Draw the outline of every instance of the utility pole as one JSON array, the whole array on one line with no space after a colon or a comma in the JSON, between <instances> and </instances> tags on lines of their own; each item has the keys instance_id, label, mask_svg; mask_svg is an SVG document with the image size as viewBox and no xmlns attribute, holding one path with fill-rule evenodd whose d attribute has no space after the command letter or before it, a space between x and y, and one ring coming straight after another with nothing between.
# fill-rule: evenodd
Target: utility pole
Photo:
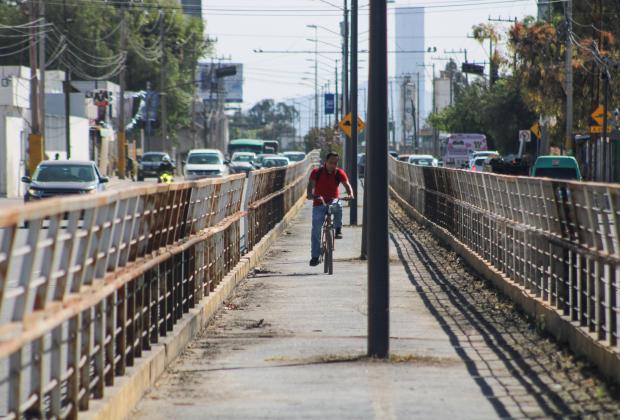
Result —
<instances>
[{"instance_id":1,"label":"utility pole","mask_svg":"<svg viewBox=\"0 0 620 420\"><path fill-rule=\"evenodd\" d=\"M196 45L197 41L194 35L192 35L193 39L192 48L192 59L191 63L192 69L192 93L191 116L191 125L192 147L197 149L197 138L196 117L195 119L196 111L196 88L197 58Z\"/></svg>"},{"instance_id":2,"label":"utility pole","mask_svg":"<svg viewBox=\"0 0 620 420\"><path fill-rule=\"evenodd\" d=\"M567 31L565 57L566 87L566 127L565 150L570 151L574 153L573 140L573 126L574 122L573 99L574 94L573 79L573 70L572 63L573 49L571 35L573 29L572 16L573 0L567 0L566 9L566 17Z\"/></svg>"},{"instance_id":3,"label":"utility pole","mask_svg":"<svg viewBox=\"0 0 620 420\"><path fill-rule=\"evenodd\" d=\"M126 148L125 117L125 103L124 99L126 86L126 60L122 65L119 75L119 84L120 88L119 99L119 121L117 146L118 164L118 177L121 179L125 179L126 169ZM127 48L127 38L126 15L126 2L123 2L120 9L121 15L120 52L126 54Z\"/></svg>"},{"instance_id":4,"label":"utility pole","mask_svg":"<svg viewBox=\"0 0 620 420\"><path fill-rule=\"evenodd\" d=\"M602 176L605 181L611 182L611 178L610 174L611 170L611 149L609 141L608 128L608 113L610 89L609 90L610 80L610 74L606 62L602 75L604 83L604 107L602 141L602 152L603 150L602 163L603 167Z\"/></svg>"},{"instance_id":5,"label":"utility pole","mask_svg":"<svg viewBox=\"0 0 620 420\"><path fill-rule=\"evenodd\" d=\"M350 147L347 161L349 166L348 173L353 191L353 200L351 200L349 205L350 211L350 225L355 226L358 224L357 210L357 155L358 133L358 0L351 0L351 77L351 99L350 108L352 116L352 126Z\"/></svg>"},{"instance_id":6,"label":"utility pole","mask_svg":"<svg viewBox=\"0 0 620 420\"><path fill-rule=\"evenodd\" d=\"M29 136L29 175L32 176L37 166L44 158L44 141L41 131L41 117L39 105L39 86L37 58L37 28L33 25L30 30L30 36L29 57L31 74L30 75L30 98L31 120L31 132ZM38 15L37 5L36 0L30 0L28 4L29 19L34 21L34 17Z\"/></svg>"},{"instance_id":7,"label":"utility pole","mask_svg":"<svg viewBox=\"0 0 620 420\"><path fill-rule=\"evenodd\" d=\"M339 98L338 78L339 80L338 73L338 59L336 59L335 62L335 116L335 121L336 125L339 122L340 118L340 108L339 104L340 96Z\"/></svg>"},{"instance_id":8,"label":"utility pole","mask_svg":"<svg viewBox=\"0 0 620 420\"><path fill-rule=\"evenodd\" d=\"M387 358L389 354L389 253L388 230L388 161L387 132L388 114L387 85L388 81L387 62L387 7L386 0L370 0L369 25L369 101L367 155L368 178L366 182L368 198L368 220L372 220L368 227L367 234L368 262L368 357Z\"/></svg>"},{"instance_id":9,"label":"utility pole","mask_svg":"<svg viewBox=\"0 0 620 420\"><path fill-rule=\"evenodd\" d=\"M38 47L40 80L39 89L40 98L39 99L39 109L41 122L40 129L41 135L44 140L45 136L45 100L46 72L46 35L45 31L40 31L40 38ZM46 21L45 16L45 0L39 0L39 17L43 25ZM44 147L42 151L46 151Z\"/></svg>"},{"instance_id":10,"label":"utility pole","mask_svg":"<svg viewBox=\"0 0 620 420\"><path fill-rule=\"evenodd\" d=\"M417 72L417 83L416 90L417 88L416 111L416 122L417 120L416 128L417 126L416 135L416 144L419 151L420 147L421 136L420 115L420 72Z\"/></svg>"},{"instance_id":11,"label":"utility pole","mask_svg":"<svg viewBox=\"0 0 620 420\"><path fill-rule=\"evenodd\" d=\"M166 42L165 25L165 15L163 11L161 11L160 40L162 57L161 58L160 85L160 95L161 117L161 124L162 150L167 150L168 143L167 116L167 102L166 98L167 92L166 88L167 72L167 59L165 43Z\"/></svg>"},{"instance_id":12,"label":"utility pole","mask_svg":"<svg viewBox=\"0 0 620 420\"><path fill-rule=\"evenodd\" d=\"M67 152L67 159L71 159L71 135L70 116L71 112L70 97L71 90L70 83L70 77L71 68L67 63L65 67L64 94L65 118L65 145ZM63 0L64 33L67 38L69 31L68 28L68 21L66 0ZM68 51L64 53L67 59L65 63L69 62L67 57Z\"/></svg>"},{"instance_id":13,"label":"utility pole","mask_svg":"<svg viewBox=\"0 0 620 420\"><path fill-rule=\"evenodd\" d=\"M341 31L343 38L343 66L342 83L343 99L342 103L343 113L342 111L343 117L349 114L349 60L349 19L348 0L344 0L344 4L343 11L344 15L343 22L343 27ZM350 153L349 149L350 143L346 135L343 135L344 154L343 165L347 170L350 166L348 162Z\"/></svg>"},{"instance_id":14,"label":"utility pole","mask_svg":"<svg viewBox=\"0 0 620 420\"><path fill-rule=\"evenodd\" d=\"M444 54L450 54L454 55L459 54L463 54L465 63L469 62L468 61L468 54L467 49L462 49L456 50L452 49L454 50L444 50ZM468 73L465 73L466 83L467 85L469 82L468 77Z\"/></svg>"}]
</instances>

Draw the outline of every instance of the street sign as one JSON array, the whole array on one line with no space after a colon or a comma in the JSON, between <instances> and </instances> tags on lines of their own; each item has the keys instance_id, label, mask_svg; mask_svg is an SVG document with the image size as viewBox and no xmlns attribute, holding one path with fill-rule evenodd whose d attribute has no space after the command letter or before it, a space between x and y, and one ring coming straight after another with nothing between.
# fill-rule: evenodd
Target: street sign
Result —
<instances>
[{"instance_id":1,"label":"street sign","mask_svg":"<svg viewBox=\"0 0 620 420\"><path fill-rule=\"evenodd\" d=\"M350 138L352 135L352 115L353 114L349 113L339 122L339 126L344 133ZM362 119L358 117L358 121L357 126L359 132L363 131L365 127L365 123Z\"/></svg>"},{"instance_id":2,"label":"street sign","mask_svg":"<svg viewBox=\"0 0 620 420\"><path fill-rule=\"evenodd\" d=\"M326 93L324 96L324 114L327 115L333 115L335 111L335 95L331 93Z\"/></svg>"},{"instance_id":3,"label":"street sign","mask_svg":"<svg viewBox=\"0 0 620 420\"><path fill-rule=\"evenodd\" d=\"M591 115L592 119L600 126L602 126L604 122L605 108L601 105L599 105L596 109ZM608 121L609 120L611 120L612 116L610 112L607 112ZM601 131L599 132L602 132L602 128Z\"/></svg>"},{"instance_id":4,"label":"street sign","mask_svg":"<svg viewBox=\"0 0 620 420\"><path fill-rule=\"evenodd\" d=\"M529 130L520 130L519 133L519 141L525 143L529 143L531 140L531 131Z\"/></svg>"},{"instance_id":5,"label":"street sign","mask_svg":"<svg viewBox=\"0 0 620 420\"><path fill-rule=\"evenodd\" d=\"M603 132L603 127L601 126L591 126L590 129L590 133L597 134L602 134ZM612 132L612 127L610 126L607 127L607 132L610 133Z\"/></svg>"},{"instance_id":6,"label":"street sign","mask_svg":"<svg viewBox=\"0 0 620 420\"><path fill-rule=\"evenodd\" d=\"M539 141L541 138L541 131L540 124L537 122L535 122L530 129L530 130L536 137Z\"/></svg>"}]
</instances>

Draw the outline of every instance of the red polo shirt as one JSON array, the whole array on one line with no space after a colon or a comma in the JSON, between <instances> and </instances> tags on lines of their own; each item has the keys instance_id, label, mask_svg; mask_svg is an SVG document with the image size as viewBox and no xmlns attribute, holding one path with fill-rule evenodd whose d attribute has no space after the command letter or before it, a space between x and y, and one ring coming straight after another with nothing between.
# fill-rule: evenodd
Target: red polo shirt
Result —
<instances>
[{"instance_id":1,"label":"red polo shirt","mask_svg":"<svg viewBox=\"0 0 620 420\"><path fill-rule=\"evenodd\" d=\"M330 174L324 166L313 170L310 175L310 179L316 182L314 190L314 195L322 196L327 203L328 203L335 199L340 197L339 188L340 183L348 183L348 178L346 172L340 168L337 167L334 172ZM323 201L315 199L313 206L319 206L323 205ZM317 178L320 171L320 174L317 181ZM338 172L338 178L336 175Z\"/></svg>"}]
</instances>

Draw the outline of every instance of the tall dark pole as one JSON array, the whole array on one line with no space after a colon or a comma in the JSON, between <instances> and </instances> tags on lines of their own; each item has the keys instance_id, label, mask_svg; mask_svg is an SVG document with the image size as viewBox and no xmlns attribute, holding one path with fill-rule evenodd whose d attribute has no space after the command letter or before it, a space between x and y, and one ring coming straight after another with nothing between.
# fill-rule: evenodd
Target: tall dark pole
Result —
<instances>
[{"instance_id":1,"label":"tall dark pole","mask_svg":"<svg viewBox=\"0 0 620 420\"><path fill-rule=\"evenodd\" d=\"M344 14L343 27L341 31L343 36L343 63L342 86L343 97L342 102L342 114L344 118L349 112L349 19L348 0L344 0L344 5L343 12ZM344 166L347 172L350 170L349 159L350 140L345 136L343 136L344 142Z\"/></svg>"},{"instance_id":2,"label":"tall dark pole","mask_svg":"<svg viewBox=\"0 0 620 420\"><path fill-rule=\"evenodd\" d=\"M603 167L602 174L602 178L604 181L611 182L611 177L609 176L610 168L610 152L608 138L608 117L609 95L609 89L610 75L608 70L606 67L603 71L604 87L604 113L603 118L602 149L602 163Z\"/></svg>"},{"instance_id":3,"label":"tall dark pole","mask_svg":"<svg viewBox=\"0 0 620 420\"><path fill-rule=\"evenodd\" d=\"M389 351L389 254L388 231L388 142L387 135L388 131L387 58L387 9L386 0L370 0L369 27L369 106L367 140L367 155L368 177L366 181L368 198L368 220L373 222L368 225L368 238L373 238L367 242L368 255L368 353L369 357L387 358Z\"/></svg>"},{"instance_id":4,"label":"tall dark pole","mask_svg":"<svg viewBox=\"0 0 620 420\"><path fill-rule=\"evenodd\" d=\"M125 101L124 99L126 87L126 62L123 62L119 76L119 85L120 89L119 96L119 112L118 125L117 144L118 176L120 179L124 179L126 174L126 148L125 115ZM121 23L120 46L120 51L124 53L127 51L127 37L126 6L126 2L121 3Z\"/></svg>"},{"instance_id":5,"label":"tall dark pole","mask_svg":"<svg viewBox=\"0 0 620 420\"><path fill-rule=\"evenodd\" d=\"M354 226L358 224L357 205L357 155L358 133L357 125L358 117L358 0L351 0L351 45L350 49L351 59L350 111L352 115L352 131L350 147L347 161L349 165L349 172L348 173L353 191L354 198L350 203L350 225Z\"/></svg>"},{"instance_id":6,"label":"tall dark pole","mask_svg":"<svg viewBox=\"0 0 620 420\"><path fill-rule=\"evenodd\" d=\"M71 111L70 100L70 95L71 91L70 84L70 74L71 70L69 66L70 65L66 65L65 72L64 90L65 122L65 139L67 154L67 159L71 159L71 138L70 115ZM68 35L68 21L66 4L66 0L63 0L63 9L64 27L64 31L66 38ZM67 57L67 64L69 61Z\"/></svg>"},{"instance_id":7,"label":"tall dark pole","mask_svg":"<svg viewBox=\"0 0 620 420\"><path fill-rule=\"evenodd\" d=\"M161 120L160 124L162 143L162 150L169 151L167 121L167 80L168 76L167 67L166 40L166 32L165 14L160 11L161 15L160 35L161 55L160 84L160 98Z\"/></svg>"}]
</instances>

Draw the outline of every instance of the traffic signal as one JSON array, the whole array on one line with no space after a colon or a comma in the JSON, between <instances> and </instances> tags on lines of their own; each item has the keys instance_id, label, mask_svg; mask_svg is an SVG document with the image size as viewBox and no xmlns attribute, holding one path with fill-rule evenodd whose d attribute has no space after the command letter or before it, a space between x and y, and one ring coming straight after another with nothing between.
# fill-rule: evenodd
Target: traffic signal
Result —
<instances>
[{"instance_id":1,"label":"traffic signal","mask_svg":"<svg viewBox=\"0 0 620 420\"><path fill-rule=\"evenodd\" d=\"M462 66L462 72L465 73L480 75L482 76L484 73L484 66L478 64L470 63L463 63Z\"/></svg>"}]
</instances>

